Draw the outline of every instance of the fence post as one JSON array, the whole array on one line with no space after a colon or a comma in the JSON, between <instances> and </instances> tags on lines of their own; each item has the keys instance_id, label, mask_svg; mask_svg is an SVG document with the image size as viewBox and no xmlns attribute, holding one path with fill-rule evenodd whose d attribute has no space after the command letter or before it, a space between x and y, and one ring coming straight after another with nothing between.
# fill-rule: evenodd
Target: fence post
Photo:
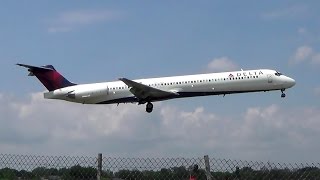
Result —
<instances>
[{"instance_id":1,"label":"fence post","mask_svg":"<svg viewBox=\"0 0 320 180\"><path fill-rule=\"evenodd\" d=\"M101 180L102 170L102 153L99 153L98 156L97 163L98 161L97 172L97 180Z\"/></svg>"},{"instance_id":2,"label":"fence post","mask_svg":"<svg viewBox=\"0 0 320 180\"><path fill-rule=\"evenodd\" d=\"M210 171L210 167L209 156L207 155L204 156L205 165L205 169L207 180L212 180L212 176Z\"/></svg>"}]
</instances>

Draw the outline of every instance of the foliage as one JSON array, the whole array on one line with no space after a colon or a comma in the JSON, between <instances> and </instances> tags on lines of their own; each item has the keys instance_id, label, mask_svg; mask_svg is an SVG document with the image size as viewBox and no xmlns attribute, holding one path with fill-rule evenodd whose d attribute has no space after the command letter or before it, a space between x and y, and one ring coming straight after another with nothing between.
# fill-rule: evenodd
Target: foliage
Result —
<instances>
[{"instance_id":1,"label":"foliage","mask_svg":"<svg viewBox=\"0 0 320 180\"><path fill-rule=\"evenodd\" d=\"M271 179L269 180L278 179L320 179L320 169L316 167L304 167L299 169L291 170L286 168L282 169L269 169L263 168L259 170L252 169L251 167L245 167L239 168L237 167L234 172L211 172L211 175L216 179L252 179ZM23 179L39 179L44 178L48 179L52 178L61 179L75 179L80 180L89 179L96 179L97 175L97 170L93 167L83 167L79 165L76 165L69 168L64 168L58 169L54 168L38 167L30 171L22 170L18 170L7 168L0 169L0 180ZM157 171L151 170L142 171L137 169L130 170L126 169L119 170L115 172L108 170L102 172L102 179L109 180L116 177L116 178L130 180L144 180L155 179L159 180L180 179L188 179L190 175L197 177L197 179L206 179L205 171L201 168L195 172L190 172L186 167L180 166L181 167L163 168Z\"/></svg>"}]
</instances>

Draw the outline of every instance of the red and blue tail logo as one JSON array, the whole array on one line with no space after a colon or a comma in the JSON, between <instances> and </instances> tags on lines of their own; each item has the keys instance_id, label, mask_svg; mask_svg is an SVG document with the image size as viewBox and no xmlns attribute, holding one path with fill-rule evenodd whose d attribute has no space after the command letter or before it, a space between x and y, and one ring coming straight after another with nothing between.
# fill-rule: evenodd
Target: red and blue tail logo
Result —
<instances>
[{"instance_id":1,"label":"red and blue tail logo","mask_svg":"<svg viewBox=\"0 0 320 180\"><path fill-rule=\"evenodd\" d=\"M50 91L54 91L54 90L62 88L77 85L75 84L70 82L57 71L55 69L52 65L48 65L39 67L22 64L17 64L17 65L28 68L28 71L31 73L28 75L32 76L36 76L45 87Z\"/></svg>"}]
</instances>

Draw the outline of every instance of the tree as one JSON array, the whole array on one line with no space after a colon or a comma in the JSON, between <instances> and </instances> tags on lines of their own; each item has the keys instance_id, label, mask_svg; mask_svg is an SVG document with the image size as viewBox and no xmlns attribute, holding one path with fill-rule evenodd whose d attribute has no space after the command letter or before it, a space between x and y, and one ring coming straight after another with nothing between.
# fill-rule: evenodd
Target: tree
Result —
<instances>
[{"instance_id":1,"label":"tree","mask_svg":"<svg viewBox=\"0 0 320 180\"><path fill-rule=\"evenodd\" d=\"M14 169L6 168L2 168L4 169L0 169L0 178L7 179L15 179L13 178L17 177L18 171Z\"/></svg>"}]
</instances>

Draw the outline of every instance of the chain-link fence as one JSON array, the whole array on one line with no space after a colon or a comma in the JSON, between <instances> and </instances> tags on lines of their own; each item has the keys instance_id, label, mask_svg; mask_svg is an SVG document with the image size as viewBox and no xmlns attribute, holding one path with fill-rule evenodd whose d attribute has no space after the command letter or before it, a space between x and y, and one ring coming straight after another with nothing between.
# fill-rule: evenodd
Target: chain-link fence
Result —
<instances>
[{"instance_id":1,"label":"chain-link fence","mask_svg":"<svg viewBox=\"0 0 320 180\"><path fill-rule=\"evenodd\" d=\"M200 180L204 180L227 179L231 180L242 179L300 179L320 179L320 163L310 164L305 163L303 164L290 163L285 164L266 162L247 161L209 158L207 155L202 158L123 158L103 157L100 153L98 157L68 156L40 156L20 155L0 154L0 180L31 179L45 179L58 180L62 179L69 180L75 179L80 180L100 179L101 180L168 180L172 179L185 180L193 179Z\"/></svg>"}]
</instances>

